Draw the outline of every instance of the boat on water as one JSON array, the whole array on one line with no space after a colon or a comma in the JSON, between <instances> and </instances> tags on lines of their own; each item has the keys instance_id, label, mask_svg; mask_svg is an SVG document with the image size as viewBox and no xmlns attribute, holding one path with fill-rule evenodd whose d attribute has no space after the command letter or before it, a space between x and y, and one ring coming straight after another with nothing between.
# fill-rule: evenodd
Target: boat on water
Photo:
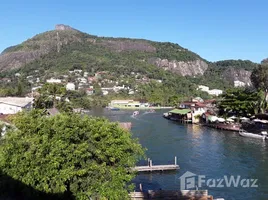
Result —
<instances>
[{"instance_id":1,"label":"boat on water","mask_svg":"<svg viewBox=\"0 0 268 200\"><path fill-rule=\"evenodd\" d=\"M139 111L134 111L132 115L133 116L137 116L139 113Z\"/></svg>"},{"instance_id":2,"label":"boat on water","mask_svg":"<svg viewBox=\"0 0 268 200\"><path fill-rule=\"evenodd\" d=\"M107 106L106 108L113 111L117 111L121 109L120 108Z\"/></svg>"},{"instance_id":3,"label":"boat on water","mask_svg":"<svg viewBox=\"0 0 268 200\"><path fill-rule=\"evenodd\" d=\"M268 139L267 134L267 132L265 131L261 132L261 134L256 134L243 131L239 132L239 134L240 136L253 138L265 140Z\"/></svg>"},{"instance_id":4,"label":"boat on water","mask_svg":"<svg viewBox=\"0 0 268 200\"><path fill-rule=\"evenodd\" d=\"M110 109L110 110L115 111L119 111L121 109L113 107L111 108Z\"/></svg>"}]
</instances>

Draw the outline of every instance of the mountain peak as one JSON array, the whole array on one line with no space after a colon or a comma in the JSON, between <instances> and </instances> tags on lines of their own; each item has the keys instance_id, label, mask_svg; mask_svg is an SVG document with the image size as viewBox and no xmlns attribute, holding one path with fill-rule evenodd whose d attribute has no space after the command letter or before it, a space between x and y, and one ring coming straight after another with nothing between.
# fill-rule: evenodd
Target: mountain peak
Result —
<instances>
[{"instance_id":1,"label":"mountain peak","mask_svg":"<svg viewBox=\"0 0 268 200\"><path fill-rule=\"evenodd\" d=\"M55 24L55 30L75 30L75 29L68 25L61 24L57 24L56 26Z\"/></svg>"}]
</instances>

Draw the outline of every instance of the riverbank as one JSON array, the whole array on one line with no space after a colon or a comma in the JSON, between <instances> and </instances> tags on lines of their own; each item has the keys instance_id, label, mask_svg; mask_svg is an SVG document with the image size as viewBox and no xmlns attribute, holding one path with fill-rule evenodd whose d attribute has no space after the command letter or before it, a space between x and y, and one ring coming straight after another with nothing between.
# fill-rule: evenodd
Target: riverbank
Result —
<instances>
[{"instance_id":1,"label":"riverbank","mask_svg":"<svg viewBox=\"0 0 268 200\"><path fill-rule=\"evenodd\" d=\"M163 110L168 109L172 109L175 107L127 107L115 106L112 108L117 108L121 110L152 110L150 109L157 110Z\"/></svg>"}]
</instances>

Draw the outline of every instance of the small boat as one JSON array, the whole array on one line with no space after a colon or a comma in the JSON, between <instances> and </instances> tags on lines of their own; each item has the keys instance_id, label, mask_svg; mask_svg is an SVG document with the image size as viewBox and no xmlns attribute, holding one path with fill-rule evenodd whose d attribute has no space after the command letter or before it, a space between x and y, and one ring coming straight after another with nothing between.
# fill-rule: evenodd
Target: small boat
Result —
<instances>
[{"instance_id":1,"label":"small boat","mask_svg":"<svg viewBox=\"0 0 268 200\"><path fill-rule=\"evenodd\" d=\"M261 132L261 134L256 134L243 131L238 133L240 134L239 135L244 137L248 137L252 138L261 139L263 140L268 139L267 136L267 132Z\"/></svg>"},{"instance_id":2,"label":"small boat","mask_svg":"<svg viewBox=\"0 0 268 200\"><path fill-rule=\"evenodd\" d=\"M155 110L153 109L151 109L147 112L150 113L155 113Z\"/></svg>"},{"instance_id":3,"label":"small boat","mask_svg":"<svg viewBox=\"0 0 268 200\"><path fill-rule=\"evenodd\" d=\"M121 109L112 107L111 109L110 107L110 110L115 111L119 111Z\"/></svg>"},{"instance_id":4,"label":"small boat","mask_svg":"<svg viewBox=\"0 0 268 200\"><path fill-rule=\"evenodd\" d=\"M139 111L134 111L132 115L133 116L137 116L139 113Z\"/></svg>"}]
</instances>

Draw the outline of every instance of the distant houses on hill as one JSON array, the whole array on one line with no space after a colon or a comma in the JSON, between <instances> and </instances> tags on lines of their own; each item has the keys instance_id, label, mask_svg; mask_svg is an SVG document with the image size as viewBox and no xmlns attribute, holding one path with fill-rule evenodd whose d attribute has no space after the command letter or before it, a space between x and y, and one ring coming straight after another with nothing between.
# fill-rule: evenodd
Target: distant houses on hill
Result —
<instances>
[{"instance_id":1,"label":"distant houses on hill","mask_svg":"<svg viewBox=\"0 0 268 200\"><path fill-rule=\"evenodd\" d=\"M214 96L218 96L222 94L224 92L222 90L218 89L214 89L210 90L209 87L203 85L199 85L197 89L198 90L205 92L206 92L210 95Z\"/></svg>"}]
</instances>

